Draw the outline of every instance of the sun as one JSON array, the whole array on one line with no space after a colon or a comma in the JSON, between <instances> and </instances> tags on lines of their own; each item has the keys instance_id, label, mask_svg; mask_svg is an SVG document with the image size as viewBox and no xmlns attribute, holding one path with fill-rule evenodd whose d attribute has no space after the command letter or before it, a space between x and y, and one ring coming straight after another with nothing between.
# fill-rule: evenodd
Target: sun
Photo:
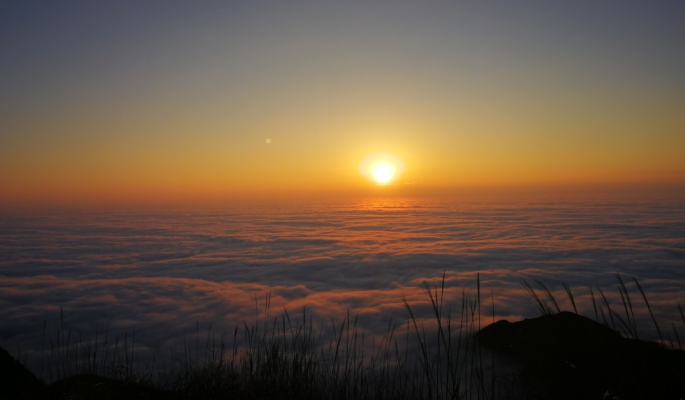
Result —
<instances>
[{"instance_id":1,"label":"sun","mask_svg":"<svg viewBox=\"0 0 685 400\"><path fill-rule=\"evenodd\" d=\"M398 179L404 171L404 164L398 156L386 153L375 153L365 158L359 168L360 173L366 177L370 181L379 186L383 186L390 185Z\"/></svg>"},{"instance_id":2,"label":"sun","mask_svg":"<svg viewBox=\"0 0 685 400\"><path fill-rule=\"evenodd\" d=\"M390 182L395 174L397 168L391 162L384 160L380 160L372 164L369 171L374 180L380 185L384 185Z\"/></svg>"}]
</instances>

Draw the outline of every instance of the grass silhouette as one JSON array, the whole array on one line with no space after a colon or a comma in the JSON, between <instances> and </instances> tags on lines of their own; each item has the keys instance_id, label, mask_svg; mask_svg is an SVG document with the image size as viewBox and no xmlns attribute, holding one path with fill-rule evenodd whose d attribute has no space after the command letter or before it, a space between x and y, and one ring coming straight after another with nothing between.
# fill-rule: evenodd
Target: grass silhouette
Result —
<instances>
[{"instance_id":1,"label":"grass silhouette","mask_svg":"<svg viewBox=\"0 0 685 400\"><path fill-rule=\"evenodd\" d=\"M499 355L482 347L477 338L486 321L495 318L494 297L491 293L492 307L488 316L482 302L480 278L476 278L476 292L469 296L464 288L456 306L445 301L445 274L440 283L432 288L427 282L423 288L430 304L431 317L419 317L407 298L402 299L408 315L408 322L399 326L389 323L383 336L369 338L359 325L357 317L349 314L327 324L321 324L304 310L295 318L287 310L275 317L270 316L270 294L266 295L255 323L237 328L230 334L207 331L202 343L183 342L168 365L156 364L154 354L142 361L136 349L135 335L110 338L107 325L102 331L97 324L95 338L85 338L67 328L61 313L59 328L51 335L44 323L42 357L39 377L51 385L38 387L31 393L24 393L21 398L87 399L91 398L200 399L325 399L337 400L368 399L512 399L529 397L527 377L507 365ZM595 320L629 339L639 339L636 311L638 306L621 277L616 275L622 308L613 307L602 288L590 289ZM552 291L539 280L521 283L542 316L559 314L563 311ZM672 323L672 335L664 333L659 326L643 289L637 280L632 279L658 334L660 347L682 350L678 328ZM569 286L562 284L574 312L578 313L576 297ZM685 315L679 304L679 311L685 327Z\"/></svg>"}]
</instances>

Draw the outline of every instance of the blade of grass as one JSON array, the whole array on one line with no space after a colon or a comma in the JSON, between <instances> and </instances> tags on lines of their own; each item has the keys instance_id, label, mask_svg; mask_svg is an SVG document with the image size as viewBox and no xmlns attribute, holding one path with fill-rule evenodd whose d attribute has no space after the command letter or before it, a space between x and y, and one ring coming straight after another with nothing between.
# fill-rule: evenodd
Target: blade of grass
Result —
<instances>
[{"instance_id":1,"label":"blade of grass","mask_svg":"<svg viewBox=\"0 0 685 400\"><path fill-rule=\"evenodd\" d=\"M659 336L660 341L663 343L663 336L657 322L650 305L648 301L645 293L643 289L635 277L633 277L633 279L637 286L646 304L651 318L654 324L656 329Z\"/></svg>"},{"instance_id":2,"label":"blade of grass","mask_svg":"<svg viewBox=\"0 0 685 400\"><path fill-rule=\"evenodd\" d=\"M536 305L542 314L545 315L551 314L549 307L541 300L535 291L530 284L526 281L522 279L521 284L525 289Z\"/></svg>"},{"instance_id":3,"label":"blade of grass","mask_svg":"<svg viewBox=\"0 0 685 400\"><path fill-rule=\"evenodd\" d=\"M574 297L572 292L570 288L566 283L562 283L563 286L571 302L573 309L574 309L574 313L578 314L576 305Z\"/></svg>"},{"instance_id":4,"label":"blade of grass","mask_svg":"<svg viewBox=\"0 0 685 400\"><path fill-rule=\"evenodd\" d=\"M560 308L554 297L549 289L540 281L536 279L533 281L538 285L540 289L544 291L550 301L554 306L556 310L557 313L561 312ZM549 311L550 309L550 314L552 313L551 308L548 307Z\"/></svg>"}]
</instances>

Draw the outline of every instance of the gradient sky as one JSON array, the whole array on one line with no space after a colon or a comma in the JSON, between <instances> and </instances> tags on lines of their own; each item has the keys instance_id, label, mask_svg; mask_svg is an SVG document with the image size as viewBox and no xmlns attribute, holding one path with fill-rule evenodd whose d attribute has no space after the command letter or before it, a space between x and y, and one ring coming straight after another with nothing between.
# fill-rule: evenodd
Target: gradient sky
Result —
<instances>
[{"instance_id":1,"label":"gradient sky","mask_svg":"<svg viewBox=\"0 0 685 400\"><path fill-rule=\"evenodd\" d=\"M685 2L657 2L433 2L405 1L343 2L209 1L205 2L15 1L0 3L0 204L212 200L244 197L370 193L385 190L413 193L475 187L599 184L684 186L685 182ZM365 157L378 152L392 153L404 160L406 172L391 188L376 188L358 172Z\"/></svg>"}]
</instances>

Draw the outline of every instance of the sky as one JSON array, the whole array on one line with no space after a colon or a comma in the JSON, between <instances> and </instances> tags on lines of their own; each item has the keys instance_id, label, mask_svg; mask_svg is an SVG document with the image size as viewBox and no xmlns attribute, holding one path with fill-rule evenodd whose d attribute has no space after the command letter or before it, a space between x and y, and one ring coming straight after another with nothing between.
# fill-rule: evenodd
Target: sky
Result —
<instances>
[{"instance_id":1,"label":"sky","mask_svg":"<svg viewBox=\"0 0 685 400\"><path fill-rule=\"evenodd\" d=\"M620 186L675 189L685 187L685 53L683 49L685 5L682 1L644 2L543 2L291 1L123 2L59 1L17 1L0 3L0 205L35 204L100 204L198 202L237 199L387 194L446 193L471 188ZM377 186L359 172L367 157L385 153L403 161L404 171L391 185Z\"/></svg>"}]
</instances>

